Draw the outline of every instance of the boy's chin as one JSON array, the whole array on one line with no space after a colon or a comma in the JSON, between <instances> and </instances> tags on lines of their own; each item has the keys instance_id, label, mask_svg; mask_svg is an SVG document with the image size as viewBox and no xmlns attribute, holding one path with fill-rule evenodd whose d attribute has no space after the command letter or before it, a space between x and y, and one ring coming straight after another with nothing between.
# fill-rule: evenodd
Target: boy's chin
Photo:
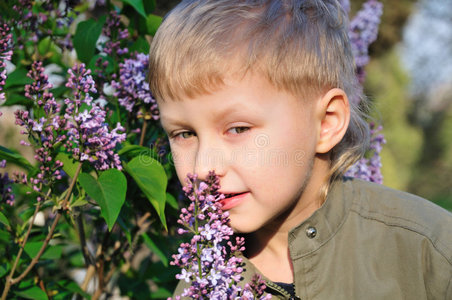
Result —
<instances>
[{"instance_id":1,"label":"boy's chin","mask_svg":"<svg viewBox=\"0 0 452 300\"><path fill-rule=\"evenodd\" d=\"M252 218L248 218L247 220L235 220L232 216L230 223L231 228L233 229L234 233L239 234L248 234L257 231L260 227L258 226L254 223Z\"/></svg>"}]
</instances>

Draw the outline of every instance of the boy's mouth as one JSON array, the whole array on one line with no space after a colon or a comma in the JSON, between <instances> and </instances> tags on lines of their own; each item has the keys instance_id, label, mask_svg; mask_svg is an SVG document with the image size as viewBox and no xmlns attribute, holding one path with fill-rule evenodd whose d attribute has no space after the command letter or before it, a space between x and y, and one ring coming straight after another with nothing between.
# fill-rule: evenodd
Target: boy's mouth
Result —
<instances>
[{"instance_id":1,"label":"boy's mouth","mask_svg":"<svg viewBox=\"0 0 452 300\"><path fill-rule=\"evenodd\" d=\"M227 210L231 208L236 206L241 203L243 199L248 193L249 192L243 192L239 193L224 193L225 198L219 201L219 202L221 205L223 210Z\"/></svg>"},{"instance_id":2,"label":"boy's mouth","mask_svg":"<svg viewBox=\"0 0 452 300\"><path fill-rule=\"evenodd\" d=\"M240 193L224 193L222 194L226 197L224 198L229 198L239 195L246 193L247 192L242 192Z\"/></svg>"}]
</instances>

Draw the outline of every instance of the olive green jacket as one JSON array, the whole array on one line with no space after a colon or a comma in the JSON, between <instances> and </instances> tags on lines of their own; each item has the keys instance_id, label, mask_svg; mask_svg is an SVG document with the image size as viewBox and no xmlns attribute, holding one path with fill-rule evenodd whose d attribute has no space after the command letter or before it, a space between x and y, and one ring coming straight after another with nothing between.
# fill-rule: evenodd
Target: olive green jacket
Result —
<instances>
[{"instance_id":1,"label":"olive green jacket","mask_svg":"<svg viewBox=\"0 0 452 300\"><path fill-rule=\"evenodd\" d=\"M407 299L412 300L431 299L452 300L452 214L424 199L379 185L355 179L345 179L333 185L323 206L289 233L289 249L294 271L294 280L296 295L303 300L320 299L324 300L379 299ZM267 279L267 290L273 294L273 299L289 299L288 295ZM243 274L246 283L258 270L246 259L246 270ZM175 295L180 295L186 286L184 281L176 288Z\"/></svg>"}]
</instances>

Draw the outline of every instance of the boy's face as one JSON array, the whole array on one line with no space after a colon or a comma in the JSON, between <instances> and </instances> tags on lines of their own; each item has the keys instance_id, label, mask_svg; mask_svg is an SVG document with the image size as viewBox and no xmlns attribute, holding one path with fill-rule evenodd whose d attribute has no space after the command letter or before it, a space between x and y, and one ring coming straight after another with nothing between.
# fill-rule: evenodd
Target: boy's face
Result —
<instances>
[{"instance_id":1,"label":"boy's face","mask_svg":"<svg viewBox=\"0 0 452 300\"><path fill-rule=\"evenodd\" d=\"M197 173L200 179L204 179L209 170L214 170L220 178L221 191L228 196L223 202L223 209L230 212L231 225L237 232L252 232L264 226L272 226L297 217L297 213L311 203L299 203L304 189L309 186L309 179L313 167L319 127L315 119L315 98L305 101L287 93L276 89L260 76L249 74L239 80L227 80L225 85L213 93L179 101L168 100L159 102L162 124L168 134L176 170L180 181L184 184L187 173Z\"/></svg>"}]
</instances>

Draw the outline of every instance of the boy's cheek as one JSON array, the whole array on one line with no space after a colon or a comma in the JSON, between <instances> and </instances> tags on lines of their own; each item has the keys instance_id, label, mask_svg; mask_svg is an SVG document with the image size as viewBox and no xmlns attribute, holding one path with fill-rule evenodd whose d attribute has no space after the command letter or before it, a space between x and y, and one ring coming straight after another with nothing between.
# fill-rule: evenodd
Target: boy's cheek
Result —
<instances>
[{"instance_id":1,"label":"boy's cheek","mask_svg":"<svg viewBox=\"0 0 452 300\"><path fill-rule=\"evenodd\" d=\"M193 173L193 168L189 167L189 165L186 159L187 155L185 153L185 155L175 151L171 151L172 157L172 159L174 167L175 167L176 173L180 182L183 186L186 184L185 180L187 176L188 173Z\"/></svg>"}]
</instances>

